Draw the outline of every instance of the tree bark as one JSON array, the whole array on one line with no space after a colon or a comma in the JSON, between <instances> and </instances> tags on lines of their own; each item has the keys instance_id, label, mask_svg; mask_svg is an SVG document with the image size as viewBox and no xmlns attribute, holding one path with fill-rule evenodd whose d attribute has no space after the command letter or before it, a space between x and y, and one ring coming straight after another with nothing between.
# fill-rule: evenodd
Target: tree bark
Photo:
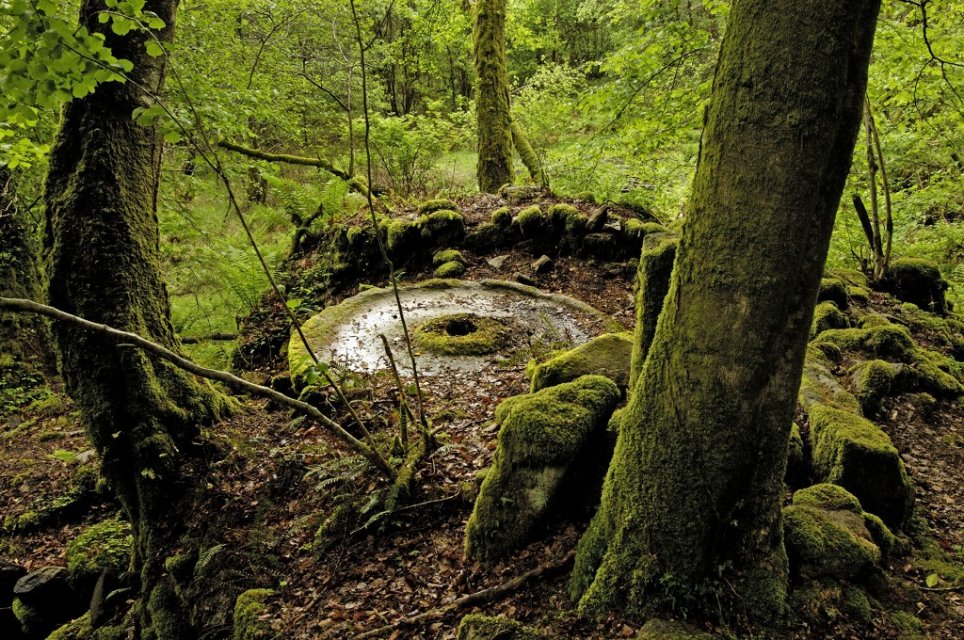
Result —
<instances>
[{"instance_id":1,"label":"tree bark","mask_svg":"<svg viewBox=\"0 0 964 640\"><path fill-rule=\"evenodd\" d=\"M667 610L690 614L732 610L734 617L769 621L784 614L788 574L780 514L788 436L803 364L807 336L835 216L856 139L879 0L813 0L736 0L732 6L705 125L689 215L682 234L670 291L650 349L625 411L598 513L580 543L571 589L584 612L618 609L640 617Z\"/></svg>"},{"instance_id":2,"label":"tree bark","mask_svg":"<svg viewBox=\"0 0 964 640\"><path fill-rule=\"evenodd\" d=\"M476 108L478 135L478 152L477 175L480 192L495 193L503 185L512 181L512 141L505 38L506 0L479 0L476 5L474 37L474 52L478 83L476 97Z\"/></svg>"},{"instance_id":3,"label":"tree bark","mask_svg":"<svg viewBox=\"0 0 964 640\"><path fill-rule=\"evenodd\" d=\"M169 300L160 272L156 202L162 145L155 129L138 126L131 117L134 108L149 106L164 84L165 59L146 55L143 32L119 37L97 21L97 12L107 9L102 0L83 0L79 18L92 32L100 30L115 55L135 63L127 83L103 83L90 96L68 103L51 157L45 195L51 304L74 314L144 336L177 352L179 346L170 319ZM203 467L192 455L200 425L215 419L226 407L226 398L166 361L153 361L139 350L118 347L105 337L61 323L53 331L62 357L62 371L67 389L82 412L91 439L101 457L104 474L129 516L135 531L135 566L141 573L140 637L166 639L193 637L186 605L177 595L171 578L164 575L163 562L178 544L184 504L195 485L190 475ZM149 0L143 9L155 12L168 25L155 36L162 42L171 42L178 0Z\"/></svg>"}]
</instances>

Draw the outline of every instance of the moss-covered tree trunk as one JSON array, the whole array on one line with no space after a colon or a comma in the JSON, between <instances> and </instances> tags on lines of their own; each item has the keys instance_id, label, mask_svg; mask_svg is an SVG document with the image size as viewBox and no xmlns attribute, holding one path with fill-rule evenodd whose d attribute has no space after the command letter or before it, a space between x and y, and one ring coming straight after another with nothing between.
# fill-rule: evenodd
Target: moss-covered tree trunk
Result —
<instances>
[{"instance_id":1,"label":"moss-covered tree trunk","mask_svg":"<svg viewBox=\"0 0 964 640\"><path fill-rule=\"evenodd\" d=\"M42 273L38 257L37 242L33 228L24 211L20 208L16 192L16 181L14 175L4 167L0 167L0 297L26 298L38 301L43 299ZM5 369L23 369L31 371L51 371L55 365L50 337L46 324L40 316L29 316L21 314L0 314L0 377Z\"/></svg>"},{"instance_id":2,"label":"moss-covered tree trunk","mask_svg":"<svg viewBox=\"0 0 964 640\"><path fill-rule=\"evenodd\" d=\"M100 30L116 57L129 59L135 64L128 83L102 83L91 96L68 103L51 157L45 196L48 217L49 299L54 306L89 319L134 332L177 350L166 289L160 275L156 200L162 144L155 130L134 124L132 110L149 105L164 85L164 59L147 56L142 33L119 37L98 23L96 12L107 9L103 0L83 0L80 18L91 31ZM140 638L195 638L170 578L164 575L163 561L175 546L200 463L194 456L200 425L214 418L224 406L224 397L168 363L151 359L139 350L116 345L103 337L61 323L55 330L67 389L81 410L91 438L102 460L104 474L128 513L135 530L136 565L141 577ZM172 40L177 0L149 0L143 9L155 12L168 26L156 36L162 41Z\"/></svg>"},{"instance_id":3,"label":"moss-covered tree trunk","mask_svg":"<svg viewBox=\"0 0 964 640\"><path fill-rule=\"evenodd\" d=\"M476 104L478 137L478 153L477 174L480 192L495 193L503 185L512 181L512 139L506 52L505 25L507 0L478 0L475 11L474 52L477 80Z\"/></svg>"},{"instance_id":4,"label":"moss-covered tree trunk","mask_svg":"<svg viewBox=\"0 0 964 640\"><path fill-rule=\"evenodd\" d=\"M734 618L773 619L784 611L787 573L780 515L787 444L811 318L835 216L856 137L879 0L735 0L717 68L705 126L689 216L682 234L670 291L642 371L633 389L597 514L580 543L571 589L585 612L619 609L640 617L662 609L713 614L720 606Z\"/></svg>"}]
</instances>

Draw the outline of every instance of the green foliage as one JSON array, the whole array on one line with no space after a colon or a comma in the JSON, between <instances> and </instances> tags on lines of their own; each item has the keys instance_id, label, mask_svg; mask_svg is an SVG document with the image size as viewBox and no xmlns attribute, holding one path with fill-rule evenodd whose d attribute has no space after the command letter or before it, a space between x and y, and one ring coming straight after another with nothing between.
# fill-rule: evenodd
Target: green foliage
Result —
<instances>
[{"instance_id":1,"label":"green foliage","mask_svg":"<svg viewBox=\"0 0 964 640\"><path fill-rule=\"evenodd\" d=\"M116 576L124 572L129 565L133 544L132 526L126 521L115 518L88 527L67 545L67 562L71 580L75 582L94 579L104 570Z\"/></svg>"}]
</instances>

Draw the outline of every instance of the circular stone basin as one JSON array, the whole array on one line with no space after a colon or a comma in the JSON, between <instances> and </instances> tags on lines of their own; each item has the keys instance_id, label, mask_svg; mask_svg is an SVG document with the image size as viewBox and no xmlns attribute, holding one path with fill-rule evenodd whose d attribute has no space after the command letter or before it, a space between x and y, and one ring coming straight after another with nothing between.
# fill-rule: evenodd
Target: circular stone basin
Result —
<instances>
[{"instance_id":1,"label":"circular stone basin","mask_svg":"<svg viewBox=\"0 0 964 640\"><path fill-rule=\"evenodd\" d=\"M501 357L507 357L517 349L538 343L560 349L575 346L602 332L623 330L617 322L586 304L564 295L544 293L533 287L502 281L429 280L418 284L400 288L399 293L416 354L420 374L437 375L449 370L470 371L479 370ZM393 291L386 288L368 290L324 310L306 322L302 329L319 360L362 373L370 373L390 366L380 336L385 335L391 347L401 373L412 372ZM289 363L293 380L300 385L302 377L313 362L298 336L294 334L289 344Z\"/></svg>"}]
</instances>

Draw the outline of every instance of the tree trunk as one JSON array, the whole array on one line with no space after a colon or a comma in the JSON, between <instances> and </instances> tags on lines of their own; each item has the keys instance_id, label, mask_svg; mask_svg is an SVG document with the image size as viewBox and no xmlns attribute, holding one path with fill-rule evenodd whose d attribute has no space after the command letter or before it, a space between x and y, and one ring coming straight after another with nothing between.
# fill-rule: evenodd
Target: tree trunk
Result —
<instances>
[{"instance_id":1,"label":"tree trunk","mask_svg":"<svg viewBox=\"0 0 964 640\"><path fill-rule=\"evenodd\" d=\"M626 409L598 513L581 541L570 589L586 613L620 609L636 617L667 610L691 614L728 610L741 619L772 620L784 612L788 572L780 515L788 438L812 314L836 212L855 143L879 0L812 0L738 0L733 3L707 115L689 216L681 237L671 288L651 347Z\"/></svg>"},{"instance_id":2,"label":"tree trunk","mask_svg":"<svg viewBox=\"0 0 964 640\"><path fill-rule=\"evenodd\" d=\"M148 57L144 47L145 35L134 32L121 38L97 22L97 12L106 8L101 0L83 0L80 19L91 31L101 31L114 54L135 63L128 83L103 83L88 97L68 103L51 157L45 197L48 219L50 302L68 312L144 336L177 350L166 289L160 274L156 201L162 145L155 130L134 124L132 110L150 105L163 86L165 59ZM119 347L103 337L60 323L55 329L66 387L82 412L90 436L102 460L104 474L126 510L135 529L135 565L141 576L140 638L192 638L185 607L163 569L164 560L176 546L193 481L190 476L202 467L193 456L200 425L215 418L225 407L225 398L168 362L150 360L141 350ZM155 12L168 26L156 35L163 43L172 40L177 0L149 0L143 9Z\"/></svg>"},{"instance_id":3,"label":"tree trunk","mask_svg":"<svg viewBox=\"0 0 964 640\"><path fill-rule=\"evenodd\" d=\"M0 166L0 297L20 297L38 301L43 299L43 288L35 235L16 197L16 180L9 170ZM15 368L19 371L37 371L50 372L54 370L55 364L49 332L45 321L39 317L9 314L0 316L0 376L4 369Z\"/></svg>"},{"instance_id":4,"label":"tree trunk","mask_svg":"<svg viewBox=\"0 0 964 640\"><path fill-rule=\"evenodd\" d=\"M474 50L476 68L478 79L476 102L478 137L478 153L477 174L480 192L495 193L503 185L512 181L512 143L505 36L506 0L480 0L476 3Z\"/></svg>"}]
</instances>

